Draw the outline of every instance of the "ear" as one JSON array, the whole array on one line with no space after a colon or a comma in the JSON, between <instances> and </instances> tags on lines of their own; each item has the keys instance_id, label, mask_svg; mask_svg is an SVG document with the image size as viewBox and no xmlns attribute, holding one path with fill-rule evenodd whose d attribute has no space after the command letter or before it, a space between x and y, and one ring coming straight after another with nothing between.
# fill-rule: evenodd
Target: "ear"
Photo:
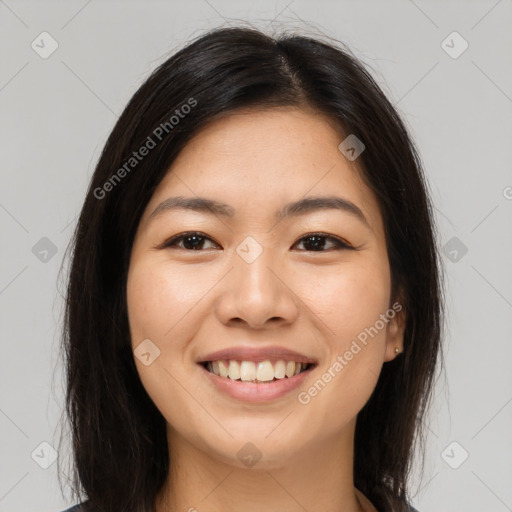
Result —
<instances>
[{"instance_id":1,"label":"ear","mask_svg":"<svg viewBox=\"0 0 512 512\"><path fill-rule=\"evenodd\" d=\"M389 311L390 320L387 326L386 348L384 361L387 362L393 360L403 352L403 344L406 319L406 313L404 307L400 301L395 301L388 311ZM397 347L399 350L398 354L396 351ZM390 316L394 313L394 316Z\"/></svg>"}]
</instances>

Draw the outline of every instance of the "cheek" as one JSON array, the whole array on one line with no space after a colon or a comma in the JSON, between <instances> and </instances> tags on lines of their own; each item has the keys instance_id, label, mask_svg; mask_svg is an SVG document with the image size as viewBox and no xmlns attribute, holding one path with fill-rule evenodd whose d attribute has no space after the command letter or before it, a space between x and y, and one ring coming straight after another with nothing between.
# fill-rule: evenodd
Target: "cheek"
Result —
<instances>
[{"instance_id":1,"label":"cheek","mask_svg":"<svg viewBox=\"0 0 512 512\"><path fill-rule=\"evenodd\" d=\"M127 295L128 313L132 347L135 351L135 363L143 385L162 411L169 407L168 398L171 391L176 398L176 403L185 398L180 407L186 407L187 398L182 396L178 382L189 378L197 368L193 361L192 342L203 323L208 310L205 310L205 297L218 280L218 276L211 272L200 271L196 268L168 264L164 261L153 258L140 258L133 261L130 267L127 283ZM156 347L157 357L148 367L137 357L137 348L144 340L150 340Z\"/></svg>"},{"instance_id":2,"label":"cheek","mask_svg":"<svg viewBox=\"0 0 512 512\"><path fill-rule=\"evenodd\" d=\"M321 272L317 271L307 280L302 279L301 290L301 297L323 322L323 329L330 334L330 338L339 350L343 349L347 342L356 337L361 331L374 325L380 315L386 311L389 305L390 295L390 278L387 266L374 262L363 265L352 265L340 266L335 270L327 267Z\"/></svg>"},{"instance_id":3,"label":"cheek","mask_svg":"<svg viewBox=\"0 0 512 512\"><path fill-rule=\"evenodd\" d=\"M156 262L147 265L142 261L130 267L127 285L127 293L128 311L133 342L140 337L158 340L162 343L168 339L174 329L192 310L205 294L208 289L208 281L198 278L199 274L160 264Z\"/></svg>"},{"instance_id":4,"label":"cheek","mask_svg":"<svg viewBox=\"0 0 512 512\"><path fill-rule=\"evenodd\" d=\"M194 335L199 324L197 316L199 309L195 307L211 285L206 279L199 283L198 273L179 271L156 261L145 261L141 259L131 265L127 283L127 303L132 347L135 351L135 364L142 383L154 403L169 423L180 424L180 410L201 416L200 406L184 392L180 385L195 369L191 362L188 350L189 341ZM145 365L137 356L137 348L143 340L149 340L159 349L159 354L149 365ZM191 393L195 393L193 382L187 384L187 388ZM185 421L181 428L188 429Z\"/></svg>"},{"instance_id":5,"label":"cheek","mask_svg":"<svg viewBox=\"0 0 512 512\"><path fill-rule=\"evenodd\" d=\"M331 269L326 271L324 277L315 274L315 287L312 279L304 284L303 292L308 304L322 321L322 328L328 343L328 356L315 382L311 382L309 388L304 389L299 401L310 411L305 412L311 420L310 428L325 432L326 428L332 434L357 415L369 398L374 389L381 370L385 350L386 324L382 322L380 315L385 314L388 309L390 297L390 275L387 267L374 260L365 265L342 266L334 273Z\"/></svg>"}]
</instances>

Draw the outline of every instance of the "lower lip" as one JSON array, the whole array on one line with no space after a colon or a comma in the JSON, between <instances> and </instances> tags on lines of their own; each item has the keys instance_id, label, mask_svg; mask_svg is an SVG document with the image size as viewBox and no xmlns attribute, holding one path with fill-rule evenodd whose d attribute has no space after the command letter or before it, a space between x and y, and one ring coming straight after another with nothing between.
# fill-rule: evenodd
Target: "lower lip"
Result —
<instances>
[{"instance_id":1,"label":"lower lip","mask_svg":"<svg viewBox=\"0 0 512 512\"><path fill-rule=\"evenodd\" d=\"M200 364L202 370L217 389L233 398L249 402L264 402L273 400L284 396L300 386L308 376L314 367L311 367L307 370L291 377L280 379L265 383L244 382L244 381L221 377L209 371Z\"/></svg>"}]
</instances>

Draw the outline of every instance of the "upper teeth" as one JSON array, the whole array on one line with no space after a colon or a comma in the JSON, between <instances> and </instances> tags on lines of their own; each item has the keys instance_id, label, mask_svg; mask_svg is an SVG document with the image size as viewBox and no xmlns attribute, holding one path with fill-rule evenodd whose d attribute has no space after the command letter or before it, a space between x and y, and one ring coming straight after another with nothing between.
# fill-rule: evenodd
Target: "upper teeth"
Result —
<instances>
[{"instance_id":1,"label":"upper teeth","mask_svg":"<svg viewBox=\"0 0 512 512\"><path fill-rule=\"evenodd\" d=\"M252 381L271 381L275 378L280 379L287 377L291 377L298 374L307 367L307 363L298 363L291 361L277 360L274 364L269 360L259 362L230 360L209 361L206 368L211 372L222 377L227 377L233 380Z\"/></svg>"}]
</instances>

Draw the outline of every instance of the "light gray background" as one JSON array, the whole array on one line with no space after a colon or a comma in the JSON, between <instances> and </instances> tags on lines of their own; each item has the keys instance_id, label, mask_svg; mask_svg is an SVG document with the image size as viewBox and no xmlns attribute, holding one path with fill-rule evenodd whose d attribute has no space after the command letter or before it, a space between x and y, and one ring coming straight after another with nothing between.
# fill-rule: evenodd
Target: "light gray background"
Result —
<instances>
[{"instance_id":1,"label":"light gray background","mask_svg":"<svg viewBox=\"0 0 512 512\"><path fill-rule=\"evenodd\" d=\"M170 53L208 28L246 19L258 27L305 29L314 34L315 28L347 43L374 71L374 75L404 117L420 149L436 205L442 246L449 244L445 257L448 290L446 352L446 380L440 379L429 426L428 458L423 479L416 478L415 506L422 512L503 512L512 510L512 268L511 263L512 157L512 59L511 0L437 2L424 0L370 1L269 0L253 3L245 0L137 1L87 1L35 2L9 0L0 2L0 106L2 133L2 185L0 197L0 218L3 242L0 287L2 338L0 424L1 433L0 512L59 511L69 504L59 494L55 463L43 470L33 459L44 462L52 451L44 442L56 447L58 420L62 405L61 371L57 354L63 285L57 286L58 272L99 153L121 110L148 73ZM470 44L467 50L454 59L440 45L455 30ZM38 35L47 30L60 46L45 60L31 48L32 41L49 49L49 40ZM44 253L45 241L34 247L45 236L56 246L57 254ZM460 40L447 39L453 53L463 47ZM464 449L470 456L456 469L464 457Z\"/></svg>"}]
</instances>

